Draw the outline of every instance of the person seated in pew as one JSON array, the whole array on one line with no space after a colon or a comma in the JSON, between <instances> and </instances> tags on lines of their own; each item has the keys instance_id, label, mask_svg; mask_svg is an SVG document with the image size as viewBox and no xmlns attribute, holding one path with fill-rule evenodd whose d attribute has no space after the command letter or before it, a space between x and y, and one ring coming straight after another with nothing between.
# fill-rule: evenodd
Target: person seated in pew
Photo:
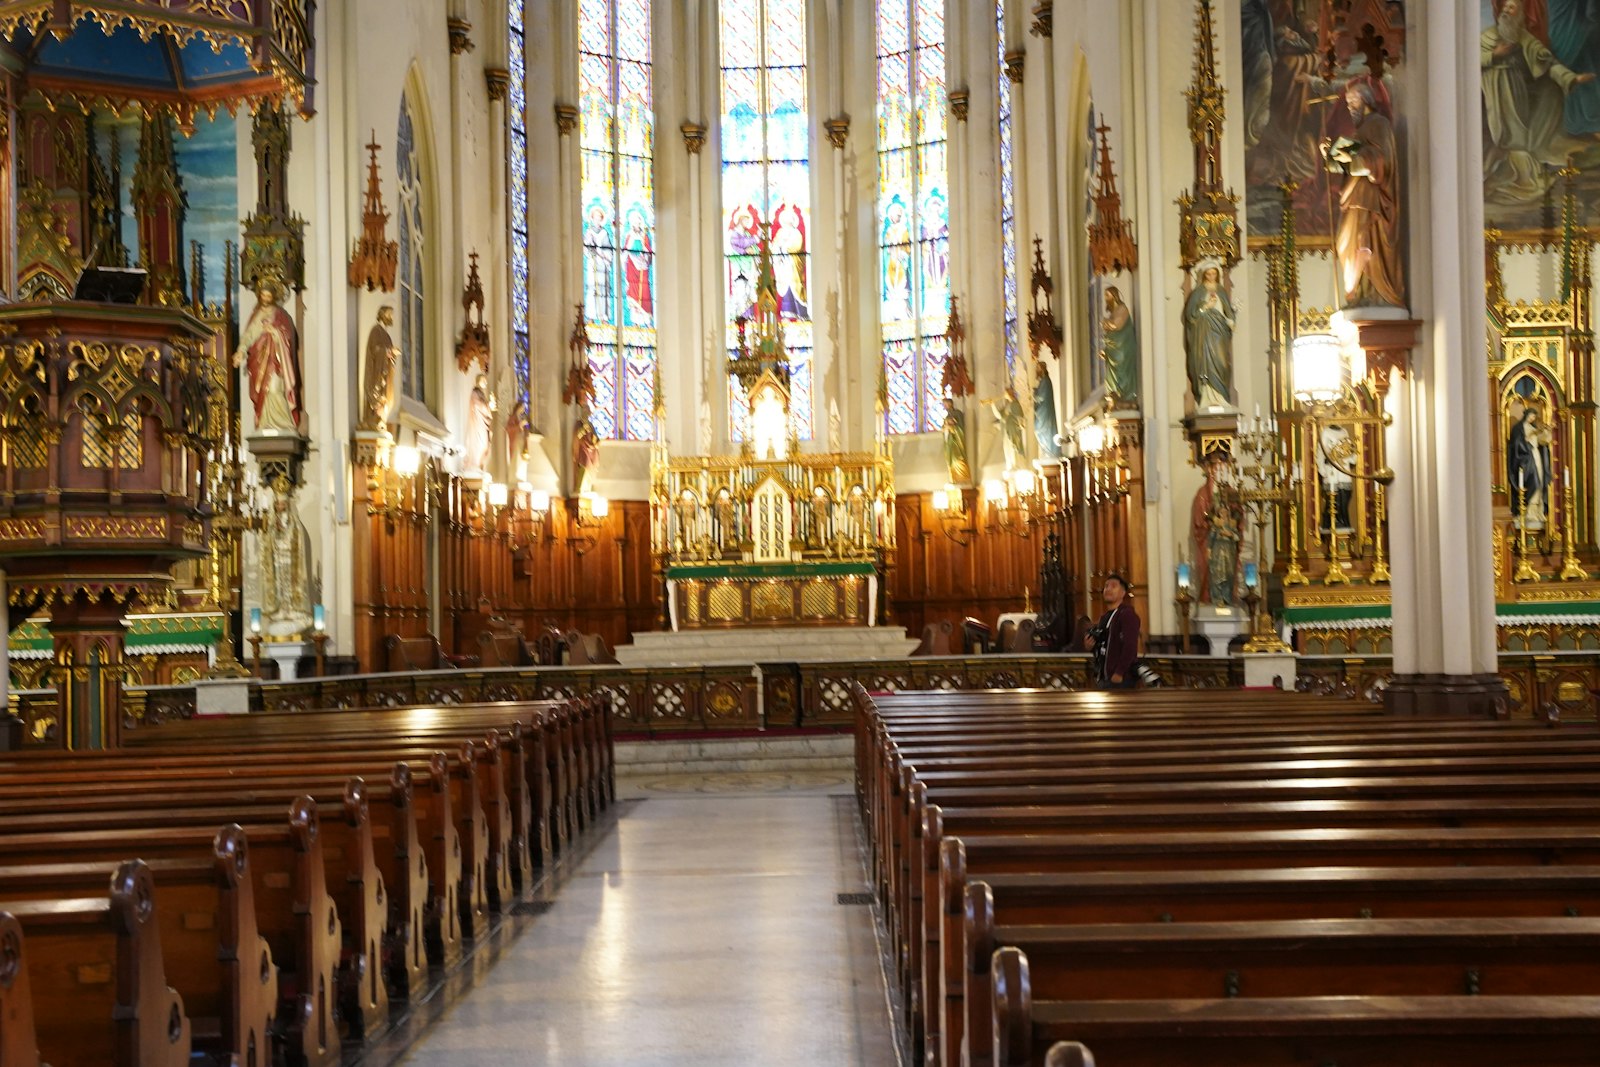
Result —
<instances>
[{"instance_id":1,"label":"person seated in pew","mask_svg":"<svg viewBox=\"0 0 1600 1067\"><path fill-rule=\"evenodd\" d=\"M1138 685L1138 676L1135 670L1140 629L1140 620L1131 602L1131 590L1121 574L1113 573L1107 576L1103 589L1103 600L1108 609L1089 632L1086 641L1095 658L1096 676L1101 688L1113 689L1134 688Z\"/></svg>"}]
</instances>

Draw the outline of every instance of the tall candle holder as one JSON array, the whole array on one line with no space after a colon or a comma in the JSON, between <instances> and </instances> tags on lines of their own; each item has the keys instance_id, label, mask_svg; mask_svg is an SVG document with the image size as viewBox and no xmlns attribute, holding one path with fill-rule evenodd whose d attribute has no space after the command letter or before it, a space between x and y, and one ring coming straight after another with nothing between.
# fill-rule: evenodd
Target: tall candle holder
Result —
<instances>
[{"instance_id":1,"label":"tall candle holder","mask_svg":"<svg viewBox=\"0 0 1600 1067\"><path fill-rule=\"evenodd\" d=\"M1180 563L1177 568L1177 590L1175 601L1177 605L1180 634L1180 654L1189 654L1191 641L1190 636L1191 627L1190 610L1194 600L1190 568L1187 563Z\"/></svg>"},{"instance_id":2,"label":"tall candle holder","mask_svg":"<svg viewBox=\"0 0 1600 1067\"><path fill-rule=\"evenodd\" d=\"M1519 485L1517 491L1520 498L1521 506L1516 524L1518 532L1517 544L1518 548L1518 564L1513 576L1513 582L1540 582L1540 576L1529 560L1529 548L1527 524L1527 507L1528 495L1526 489Z\"/></svg>"},{"instance_id":3,"label":"tall candle holder","mask_svg":"<svg viewBox=\"0 0 1600 1067\"><path fill-rule=\"evenodd\" d=\"M1236 437L1240 500L1254 522L1256 529L1256 562L1246 564L1246 604L1252 620L1251 635L1243 648L1246 653L1285 653L1293 651L1279 637L1268 614L1263 610L1265 599L1260 593L1260 564L1266 553L1266 530L1271 524L1277 508L1288 505L1293 499L1296 487L1292 470L1284 453L1281 432L1275 419L1263 420L1258 413Z\"/></svg>"},{"instance_id":4,"label":"tall candle holder","mask_svg":"<svg viewBox=\"0 0 1600 1067\"><path fill-rule=\"evenodd\" d=\"M1375 584L1385 584L1391 581L1392 576L1387 562L1385 544L1387 528L1386 521L1386 486L1379 482L1374 489L1375 522L1373 534L1374 550L1374 561L1368 579Z\"/></svg>"},{"instance_id":5,"label":"tall candle holder","mask_svg":"<svg viewBox=\"0 0 1600 1067\"><path fill-rule=\"evenodd\" d=\"M1563 581L1580 581L1590 578L1589 572L1582 567L1577 555L1574 533L1576 524L1576 509L1572 491L1570 469L1563 471L1562 497L1563 501L1562 514L1563 562L1559 577Z\"/></svg>"},{"instance_id":6,"label":"tall candle holder","mask_svg":"<svg viewBox=\"0 0 1600 1067\"><path fill-rule=\"evenodd\" d=\"M236 424L212 457L207 470L207 499L212 508L211 524L213 543L209 559L210 578L209 591L210 597L223 619L215 661L206 677L216 679L234 679L250 677L250 672L238 659L233 636L231 614L236 600L232 579L239 556L239 538L243 532L260 528L264 514L254 500L254 486L248 481L246 461L238 443L238 428Z\"/></svg>"}]
</instances>

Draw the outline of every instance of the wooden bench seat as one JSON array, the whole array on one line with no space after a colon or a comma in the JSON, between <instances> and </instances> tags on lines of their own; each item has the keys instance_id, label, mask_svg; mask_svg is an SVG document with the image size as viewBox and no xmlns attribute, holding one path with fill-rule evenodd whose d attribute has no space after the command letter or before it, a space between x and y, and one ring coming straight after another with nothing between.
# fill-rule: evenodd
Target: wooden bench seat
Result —
<instances>
[{"instance_id":1,"label":"wooden bench seat","mask_svg":"<svg viewBox=\"0 0 1600 1067\"><path fill-rule=\"evenodd\" d=\"M1522 997L1518 996L1251 998L1236 999L1066 1002L1031 999L1025 966L1009 968L1021 976L1006 983L997 962L993 1062L998 1067L1038 1067L1045 1064L1044 1050L1057 1041L1082 1042L1102 1067L1387 1067L1394 1065L1587 1067L1595 1062L1594 1046L1600 1038L1600 997Z\"/></svg>"},{"instance_id":2,"label":"wooden bench seat","mask_svg":"<svg viewBox=\"0 0 1600 1067\"><path fill-rule=\"evenodd\" d=\"M269 1049L271 1023L277 1008L278 978L270 947L258 931L254 882L246 835L238 826L220 829L213 841L213 861L157 860L145 864L160 887L160 907L155 910L168 978L182 997L191 1020L194 1048L220 1062L263 1063ZM0 910L17 901L81 898L105 891L120 864L109 862L0 867Z\"/></svg>"},{"instance_id":3,"label":"wooden bench seat","mask_svg":"<svg viewBox=\"0 0 1600 1067\"><path fill-rule=\"evenodd\" d=\"M1437 1001L1483 985L1484 976L1528 973L1534 1001L1589 996L1600 988L1600 970L1584 947L1558 936L1600 906L1592 840L1600 840L1600 732L1593 727L1388 718L1370 704L1247 693L915 693L868 700L857 690L857 786L918 1058L955 1067L970 1012L989 1014L983 997L965 997L990 978L977 958L1013 940L1035 957L1035 985L1046 1004L1160 1002L1169 1030L1182 1028L1172 1004L1197 1004L1232 993L1275 1000L1290 1019L1297 1004L1341 991L1363 1000L1426 989ZM1089 1033L1029 1032L1028 1063L1041 1062L1050 1041L1078 1039L1107 1059ZM1144 1052L1149 1045L1117 1045L1115 1064L1187 1062ZM989 1062L988 1025L967 1053L973 1066ZM1195 1063L1232 1063L1226 1041ZM1352 1061L1433 1064L1426 1056ZM1536 945L1524 936L1542 923L1549 939Z\"/></svg>"},{"instance_id":4,"label":"wooden bench seat","mask_svg":"<svg viewBox=\"0 0 1600 1067\"><path fill-rule=\"evenodd\" d=\"M1030 961L1033 996L1057 1001L1323 997L1500 995L1526 997L1600 994L1600 920L1576 918L1321 919L1168 924L996 925L981 911L969 917L964 946L966 1062L977 1064L992 1040L991 965L998 947L1020 950Z\"/></svg>"},{"instance_id":5,"label":"wooden bench seat","mask_svg":"<svg viewBox=\"0 0 1600 1067\"><path fill-rule=\"evenodd\" d=\"M157 891L149 868L135 859L119 865L97 895L62 899L9 901L4 909L16 922L27 945L34 1026L41 1058L57 1064L105 1064L111 1067L188 1067L191 1050L190 1026L182 998L168 985L155 911Z\"/></svg>"}]
</instances>

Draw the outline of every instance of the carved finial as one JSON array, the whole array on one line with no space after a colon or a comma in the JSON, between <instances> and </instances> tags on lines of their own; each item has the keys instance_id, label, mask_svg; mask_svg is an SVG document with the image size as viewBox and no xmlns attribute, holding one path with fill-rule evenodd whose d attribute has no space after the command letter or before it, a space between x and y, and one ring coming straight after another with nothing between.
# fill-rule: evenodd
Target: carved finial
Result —
<instances>
[{"instance_id":1,"label":"carved finial","mask_svg":"<svg viewBox=\"0 0 1600 1067\"><path fill-rule=\"evenodd\" d=\"M478 266L479 254L474 250L469 256L469 275L463 291L462 302L465 321L456 349L459 370L466 373L475 362L487 374L490 362L490 332L484 320L483 312L485 297Z\"/></svg>"},{"instance_id":2,"label":"carved finial","mask_svg":"<svg viewBox=\"0 0 1600 1067\"><path fill-rule=\"evenodd\" d=\"M352 288L365 287L368 291L379 290L387 292L394 290L399 244L386 238L386 228L389 215L383 203L377 155L379 147L373 130L371 139L366 147L369 153L369 170L362 217L362 234L356 243L349 266L349 283Z\"/></svg>"},{"instance_id":3,"label":"carved finial","mask_svg":"<svg viewBox=\"0 0 1600 1067\"><path fill-rule=\"evenodd\" d=\"M1121 203L1109 147L1109 126L1103 122L1096 129L1100 143L1096 188L1092 195L1095 205L1095 218L1089 229L1089 247L1092 269L1098 275L1138 269L1138 251L1131 224L1121 213Z\"/></svg>"}]
</instances>

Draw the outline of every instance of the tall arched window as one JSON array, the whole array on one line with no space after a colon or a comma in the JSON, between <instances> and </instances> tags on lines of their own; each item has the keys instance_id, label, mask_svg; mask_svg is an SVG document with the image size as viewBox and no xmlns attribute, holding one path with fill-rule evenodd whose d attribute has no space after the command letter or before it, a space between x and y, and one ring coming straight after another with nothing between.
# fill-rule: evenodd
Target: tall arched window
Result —
<instances>
[{"instance_id":1,"label":"tall arched window","mask_svg":"<svg viewBox=\"0 0 1600 1067\"><path fill-rule=\"evenodd\" d=\"M423 403L428 402L426 374L425 258L425 235L423 221L423 182L421 160L416 137L416 123L411 99L408 92L402 96L396 143L396 158L398 177L398 297L400 312L401 391L406 396Z\"/></svg>"},{"instance_id":2,"label":"tall arched window","mask_svg":"<svg viewBox=\"0 0 1600 1067\"><path fill-rule=\"evenodd\" d=\"M650 16L652 0L579 0L581 184L584 302L596 396L591 421L602 438L645 440L653 438L654 379L656 340L654 271L655 211L653 199L653 118Z\"/></svg>"},{"instance_id":3,"label":"tall arched window","mask_svg":"<svg viewBox=\"0 0 1600 1067\"><path fill-rule=\"evenodd\" d=\"M524 0L510 0L508 5L509 69L508 101L509 149L509 248L512 313L511 332L517 392L531 418L530 312L529 307L528 168L526 110L526 41L524 17Z\"/></svg>"},{"instance_id":4,"label":"tall arched window","mask_svg":"<svg viewBox=\"0 0 1600 1067\"><path fill-rule=\"evenodd\" d=\"M1012 374L1019 347L1019 316L1018 249L1016 225L1014 147L1014 126L1012 106L1012 88L1006 53L1005 0L997 0L996 13L998 36L998 110L999 122L1003 307L1004 311L1004 347L1008 377Z\"/></svg>"},{"instance_id":5,"label":"tall arched window","mask_svg":"<svg viewBox=\"0 0 1600 1067\"><path fill-rule=\"evenodd\" d=\"M754 300L757 244L762 227L769 227L784 335L791 366L791 425L799 438L812 435L813 344L812 299L809 284L811 206L806 56L806 0L720 0L722 194L727 342L730 351L738 347L737 319L751 315ZM731 379L732 433L739 438L744 400L736 380Z\"/></svg>"},{"instance_id":6,"label":"tall arched window","mask_svg":"<svg viewBox=\"0 0 1600 1067\"><path fill-rule=\"evenodd\" d=\"M946 148L944 0L879 0L877 20L879 183L880 324L888 399L888 431L903 433L935 430L942 424L942 378L949 310L949 222Z\"/></svg>"}]
</instances>

